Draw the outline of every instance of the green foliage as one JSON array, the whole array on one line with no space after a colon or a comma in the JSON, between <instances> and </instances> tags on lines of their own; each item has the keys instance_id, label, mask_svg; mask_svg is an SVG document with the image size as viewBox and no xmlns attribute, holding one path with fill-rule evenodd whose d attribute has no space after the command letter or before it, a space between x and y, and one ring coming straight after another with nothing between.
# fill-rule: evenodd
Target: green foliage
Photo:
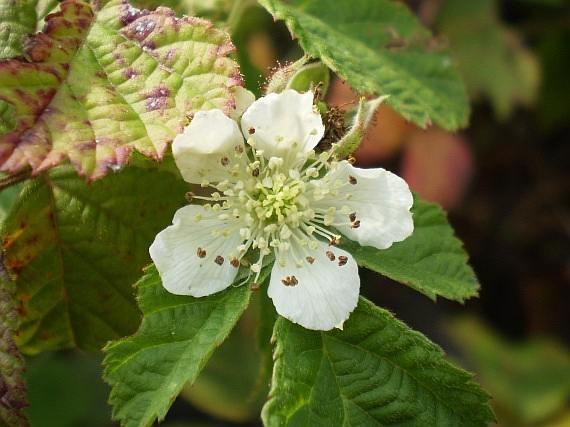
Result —
<instances>
[{"instance_id":1,"label":"green foliage","mask_svg":"<svg viewBox=\"0 0 570 427\"><path fill-rule=\"evenodd\" d=\"M361 0L347 1L327 0L260 0L261 4L269 10L276 18L283 19L306 53L319 58L334 71L344 78L359 92L391 96L386 102L406 118L423 127L432 122L446 129L453 130L466 124L469 110L465 90L449 56L440 50L426 29L422 28L415 17L403 4L390 0Z\"/></svg>"},{"instance_id":2,"label":"green foliage","mask_svg":"<svg viewBox=\"0 0 570 427\"><path fill-rule=\"evenodd\" d=\"M217 107L230 111L235 103L232 88L241 83L237 64L226 56L234 50L227 33L216 29L208 22L193 18L176 18L172 11L163 7L155 12L141 11L120 0L111 0L99 10L80 0L67 0L60 4L60 11L48 16L45 32L34 36L25 53L29 60L14 59L0 63L0 98L14 106L16 113L16 127L0 138L2 170L14 172L30 166L37 173L68 158L80 173L94 179L103 176L110 169L126 163L133 150L155 159L161 159L168 144L187 122L187 116L201 109Z\"/></svg>"},{"instance_id":3,"label":"green foliage","mask_svg":"<svg viewBox=\"0 0 570 427\"><path fill-rule=\"evenodd\" d=\"M379 250L372 247L363 247L354 242L345 242L340 246L352 253L359 264L409 286L435 300L439 296L461 302L478 294L479 285L475 275L468 263L468 257L462 245L461 241L456 238L444 212L438 205L423 201L416 197L412 210L414 217L414 231L412 235L402 242L396 243L387 250Z\"/></svg>"},{"instance_id":4,"label":"green foliage","mask_svg":"<svg viewBox=\"0 0 570 427\"><path fill-rule=\"evenodd\" d=\"M105 349L107 355L104 361L105 369L105 380L113 387L110 399L115 419L120 420L122 426L149 426L157 419L161 420L186 382L194 381L214 351L226 338L248 305L251 292L247 286L233 287L208 297L198 298L170 294L163 288L157 270L152 265L137 285L139 303L144 315L141 326L135 335L109 344Z\"/></svg>"},{"instance_id":5,"label":"green foliage","mask_svg":"<svg viewBox=\"0 0 570 427\"><path fill-rule=\"evenodd\" d=\"M18 317L12 296L13 292L13 285L6 276L5 272L0 272L0 392L1 396L0 403L0 425L6 425L10 427L28 426L28 422L22 411L27 404L26 387L23 377L24 361L14 342L13 336L18 327Z\"/></svg>"},{"instance_id":6,"label":"green foliage","mask_svg":"<svg viewBox=\"0 0 570 427\"><path fill-rule=\"evenodd\" d=\"M359 305L346 323L343 331L320 332L307 330L282 318L278 320L274 331L275 349L275 368L270 399L263 410L263 419L266 426L308 425L314 426L363 425L448 426L486 426L494 417L487 403L488 397L472 380L472 376L444 360L442 350L422 335L410 329L386 311L361 298Z\"/></svg>"},{"instance_id":7,"label":"green foliage","mask_svg":"<svg viewBox=\"0 0 570 427\"><path fill-rule=\"evenodd\" d=\"M150 169L131 167L90 185L76 175L71 167L60 167L28 183L3 226L2 233L2 246L5 251L4 263L16 277L18 308L22 320L17 342L23 351L31 353L74 346L95 351L107 341L132 333L138 324L139 314L132 293L131 285L140 277L142 267L149 262L148 248L157 232L170 222L174 211L184 203L185 183L173 174Z\"/></svg>"},{"instance_id":8,"label":"green foliage","mask_svg":"<svg viewBox=\"0 0 570 427\"><path fill-rule=\"evenodd\" d=\"M272 364L269 340L261 345L257 345L257 326L264 321L262 311L266 306L262 305L268 298L266 292L262 291L252 295L252 301L234 329L229 336L211 358L194 383L184 388L182 396L200 409L219 418L236 422L243 422L257 419L268 394ZM239 369L236 369L236 360L239 360Z\"/></svg>"},{"instance_id":9,"label":"green foliage","mask_svg":"<svg viewBox=\"0 0 570 427\"><path fill-rule=\"evenodd\" d=\"M24 36L35 31L36 25L36 17L35 2L31 0L0 0L0 60L20 56L24 54L23 43Z\"/></svg>"},{"instance_id":10,"label":"green foliage","mask_svg":"<svg viewBox=\"0 0 570 427\"><path fill-rule=\"evenodd\" d=\"M494 401L501 420L512 426L532 425L549 420L567 407L568 396L570 396L570 353L558 344L543 338L536 338L523 342L513 343L504 340L474 318L462 318L449 322L448 327L463 350L463 354L468 363L477 370L483 383L493 395Z\"/></svg>"},{"instance_id":11,"label":"green foliage","mask_svg":"<svg viewBox=\"0 0 570 427\"><path fill-rule=\"evenodd\" d=\"M526 49L516 33L508 29L500 22L498 14L498 2L494 0L467 1L461 0L447 0L443 5L439 19L439 27L449 40L452 51L462 75L472 96L486 95L490 98L496 114L502 118L507 117L517 103L528 105L535 100L539 81L539 72L537 60L528 49ZM481 62L484 57L484 66Z\"/></svg>"}]
</instances>

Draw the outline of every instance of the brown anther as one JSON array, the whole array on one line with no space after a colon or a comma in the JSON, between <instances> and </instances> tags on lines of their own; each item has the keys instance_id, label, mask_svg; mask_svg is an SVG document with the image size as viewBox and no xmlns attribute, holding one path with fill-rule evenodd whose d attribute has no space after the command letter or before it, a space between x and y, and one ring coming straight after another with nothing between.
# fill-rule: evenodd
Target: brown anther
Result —
<instances>
[{"instance_id":1,"label":"brown anther","mask_svg":"<svg viewBox=\"0 0 570 427\"><path fill-rule=\"evenodd\" d=\"M257 177L259 176L259 172L260 173L258 168L254 169L253 169L251 173L252 173L252 176Z\"/></svg>"},{"instance_id":2,"label":"brown anther","mask_svg":"<svg viewBox=\"0 0 570 427\"><path fill-rule=\"evenodd\" d=\"M339 260L338 264L339 266L343 266L347 264L348 260L348 257L346 256L339 256L338 259Z\"/></svg>"},{"instance_id":3,"label":"brown anther","mask_svg":"<svg viewBox=\"0 0 570 427\"><path fill-rule=\"evenodd\" d=\"M228 157L224 156L225 157L222 157L220 161L222 165L223 166L227 166L229 163L230 162Z\"/></svg>"},{"instance_id":4,"label":"brown anther","mask_svg":"<svg viewBox=\"0 0 570 427\"><path fill-rule=\"evenodd\" d=\"M188 202L192 202L192 201L195 196L196 195L192 192L186 192L185 195L185 197Z\"/></svg>"},{"instance_id":5,"label":"brown anther","mask_svg":"<svg viewBox=\"0 0 570 427\"><path fill-rule=\"evenodd\" d=\"M298 281L296 277L294 276L286 276L282 281L283 285L288 286L294 286L298 284Z\"/></svg>"},{"instance_id":6,"label":"brown anther","mask_svg":"<svg viewBox=\"0 0 570 427\"><path fill-rule=\"evenodd\" d=\"M331 251L326 251L326 255L329 259L331 261L335 261L336 258L334 253Z\"/></svg>"},{"instance_id":7,"label":"brown anther","mask_svg":"<svg viewBox=\"0 0 570 427\"><path fill-rule=\"evenodd\" d=\"M356 158L352 156L349 156L347 160L351 165L355 164L356 160Z\"/></svg>"},{"instance_id":8,"label":"brown anther","mask_svg":"<svg viewBox=\"0 0 570 427\"><path fill-rule=\"evenodd\" d=\"M251 135L253 135L255 133L255 129L252 127L248 129L248 133Z\"/></svg>"},{"instance_id":9,"label":"brown anther","mask_svg":"<svg viewBox=\"0 0 570 427\"><path fill-rule=\"evenodd\" d=\"M356 214L355 212L350 214L349 213L349 218L351 222L355 222L356 220Z\"/></svg>"},{"instance_id":10,"label":"brown anther","mask_svg":"<svg viewBox=\"0 0 570 427\"><path fill-rule=\"evenodd\" d=\"M222 256L218 255L218 257L217 255L214 261L215 263L221 266L224 262L224 258Z\"/></svg>"},{"instance_id":11,"label":"brown anther","mask_svg":"<svg viewBox=\"0 0 570 427\"><path fill-rule=\"evenodd\" d=\"M352 175L348 177L349 181L350 184L355 185L356 185L358 181L357 180L354 176L353 177Z\"/></svg>"},{"instance_id":12,"label":"brown anther","mask_svg":"<svg viewBox=\"0 0 570 427\"><path fill-rule=\"evenodd\" d=\"M207 251L200 247L197 250L197 256L200 258L205 258L207 254L206 252Z\"/></svg>"},{"instance_id":13,"label":"brown anther","mask_svg":"<svg viewBox=\"0 0 570 427\"><path fill-rule=\"evenodd\" d=\"M253 291L255 291L259 290L261 285L260 284L256 282L252 282L250 285L250 289Z\"/></svg>"},{"instance_id":14,"label":"brown anther","mask_svg":"<svg viewBox=\"0 0 570 427\"><path fill-rule=\"evenodd\" d=\"M355 229L360 227L360 220L355 220L357 221L354 221L351 227L351 228Z\"/></svg>"},{"instance_id":15,"label":"brown anther","mask_svg":"<svg viewBox=\"0 0 570 427\"><path fill-rule=\"evenodd\" d=\"M338 244L340 239L340 236L334 236L330 239L329 244L329 246L334 246Z\"/></svg>"},{"instance_id":16,"label":"brown anther","mask_svg":"<svg viewBox=\"0 0 570 427\"><path fill-rule=\"evenodd\" d=\"M244 149L242 145L237 145L239 146L235 146L235 149L236 153L240 154L244 152Z\"/></svg>"},{"instance_id":17,"label":"brown anther","mask_svg":"<svg viewBox=\"0 0 570 427\"><path fill-rule=\"evenodd\" d=\"M315 260L313 257L309 256L308 257L307 255L306 260L309 264L313 264Z\"/></svg>"},{"instance_id":18,"label":"brown anther","mask_svg":"<svg viewBox=\"0 0 570 427\"><path fill-rule=\"evenodd\" d=\"M240 262L237 258L233 257L235 258L231 258L230 263L234 268L239 268L240 264Z\"/></svg>"}]
</instances>

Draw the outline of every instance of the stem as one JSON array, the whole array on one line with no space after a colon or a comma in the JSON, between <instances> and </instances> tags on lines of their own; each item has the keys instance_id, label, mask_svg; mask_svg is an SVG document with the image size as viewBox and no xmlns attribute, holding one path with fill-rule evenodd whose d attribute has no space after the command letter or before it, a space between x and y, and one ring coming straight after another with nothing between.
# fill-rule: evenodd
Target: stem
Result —
<instances>
[{"instance_id":1,"label":"stem","mask_svg":"<svg viewBox=\"0 0 570 427\"><path fill-rule=\"evenodd\" d=\"M31 178L31 171L28 169L17 173L13 175L6 176L0 179L0 191L26 180Z\"/></svg>"}]
</instances>

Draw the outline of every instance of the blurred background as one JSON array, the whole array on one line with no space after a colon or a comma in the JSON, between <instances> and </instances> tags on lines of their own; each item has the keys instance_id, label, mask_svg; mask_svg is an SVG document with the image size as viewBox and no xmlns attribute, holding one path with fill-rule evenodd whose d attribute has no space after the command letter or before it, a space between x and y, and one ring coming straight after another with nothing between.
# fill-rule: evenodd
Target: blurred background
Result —
<instances>
[{"instance_id":1,"label":"blurred background","mask_svg":"<svg viewBox=\"0 0 570 427\"><path fill-rule=\"evenodd\" d=\"M441 300L436 304L414 291L369 272L362 272L364 294L442 346L460 364L473 372L491 395L501 426L570 426L570 238L570 2L563 0L411 0L406 2L442 42L449 45L472 98L472 113L469 127L457 133L448 133L436 128L421 130L402 119L388 107L381 107L367 136L355 157L361 167L383 167L400 174L421 197L444 205L459 237L463 240L481 284L480 297L462 305ZM256 426L266 387L255 387L268 381L262 356L255 352L255 313L249 313L216 355L198 382L175 403L164 425L172 427L243 425ZM101 380L99 357L75 352L50 354L29 358L27 376L31 405L27 411L34 426L56 427L77 426L87 427L112 426L106 401L108 390ZM260 95L262 86L274 67L299 58L302 53L281 22L277 23L253 1L239 21L228 22L248 88ZM133 2L143 7L170 6L181 14L195 14L223 23L232 7L232 0L143 0ZM349 86L333 77L327 98L330 103L346 109L354 108L355 95Z\"/></svg>"}]
</instances>

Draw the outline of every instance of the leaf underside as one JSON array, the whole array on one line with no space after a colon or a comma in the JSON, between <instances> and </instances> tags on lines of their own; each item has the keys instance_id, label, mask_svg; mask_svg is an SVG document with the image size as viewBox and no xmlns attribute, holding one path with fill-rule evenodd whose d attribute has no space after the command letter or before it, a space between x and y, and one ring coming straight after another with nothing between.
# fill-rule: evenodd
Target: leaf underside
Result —
<instances>
[{"instance_id":1,"label":"leaf underside","mask_svg":"<svg viewBox=\"0 0 570 427\"><path fill-rule=\"evenodd\" d=\"M207 297L197 298L170 294L163 287L155 267L151 265L137 285L139 303L144 315L141 326L135 335L109 344L105 349L107 355L104 361L105 369L104 379L112 386L110 401L113 407L113 416L125 427L149 426L157 419L163 419L170 406L186 382L192 383L200 372L213 352L226 338L248 305L251 292L247 286L234 287Z\"/></svg>"},{"instance_id":2,"label":"leaf underside","mask_svg":"<svg viewBox=\"0 0 570 427\"><path fill-rule=\"evenodd\" d=\"M118 173L88 185L68 166L53 169L28 183L4 224L2 232L2 247L5 252L4 264L15 276L18 306L21 322L17 342L22 351L30 354L75 346L89 350L97 350L110 339L115 339L133 332L137 327L140 317L133 294L132 285L140 276L142 267L149 263L148 248L157 232L169 224L175 210L184 204L185 183L170 173L130 166Z\"/></svg>"},{"instance_id":3,"label":"leaf underside","mask_svg":"<svg viewBox=\"0 0 570 427\"><path fill-rule=\"evenodd\" d=\"M381 250L371 247L364 247L355 242L345 241L341 246L352 254L360 265L384 275L398 282L403 283L424 294L434 300L439 296L460 302L478 295L479 285L476 277L468 262L468 257L460 240L456 238L444 212L438 205L423 201L416 197L412 210L414 221L414 233L402 242L396 243L386 250Z\"/></svg>"},{"instance_id":4,"label":"leaf underside","mask_svg":"<svg viewBox=\"0 0 570 427\"><path fill-rule=\"evenodd\" d=\"M177 18L169 8L159 8L152 12L133 8L124 0L111 0L98 10L81 0L64 0L57 13L47 16L44 31L27 40L24 59L14 59L0 62L0 101L12 105L16 116L15 127L0 137L0 170L12 173L29 167L35 174L68 159L82 175L95 179L125 164L134 150L154 159L162 158L168 143L181 131L189 117L196 111L216 107L229 111L236 106L232 88L241 84L238 64L227 57L234 49L227 33L214 28L208 21L189 17ZM0 121L0 130L11 128Z\"/></svg>"},{"instance_id":5,"label":"leaf underside","mask_svg":"<svg viewBox=\"0 0 570 427\"><path fill-rule=\"evenodd\" d=\"M283 19L306 53L319 58L359 92L390 96L386 102L405 118L424 128L433 122L443 128L453 130L466 125L469 112L468 100L465 89L449 56L420 24L412 13L402 3L390 0L355 0L349 1L327 0L260 0L261 4L276 18Z\"/></svg>"},{"instance_id":6,"label":"leaf underside","mask_svg":"<svg viewBox=\"0 0 570 427\"><path fill-rule=\"evenodd\" d=\"M453 366L445 360L442 350L421 334L410 329L386 311L361 298L359 305L346 323L343 331L320 332L307 330L282 318L278 320L274 333L276 344L274 353L275 365L271 396L264 408L262 416L266 426L419 426L485 426L495 418L488 405L488 397L472 380L472 375Z\"/></svg>"}]
</instances>

